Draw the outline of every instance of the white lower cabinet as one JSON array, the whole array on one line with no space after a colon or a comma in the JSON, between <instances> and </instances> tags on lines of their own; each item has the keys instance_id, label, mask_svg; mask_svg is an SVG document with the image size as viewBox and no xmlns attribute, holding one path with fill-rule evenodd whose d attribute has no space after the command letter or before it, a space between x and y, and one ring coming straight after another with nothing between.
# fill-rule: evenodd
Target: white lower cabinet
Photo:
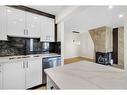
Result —
<instances>
[{"instance_id":1,"label":"white lower cabinet","mask_svg":"<svg viewBox=\"0 0 127 95\"><path fill-rule=\"evenodd\" d=\"M22 61L14 61L16 62L12 62L6 63L4 64L3 69L4 73L3 71L4 74L3 75L3 89L25 89L25 67Z\"/></svg>"},{"instance_id":2,"label":"white lower cabinet","mask_svg":"<svg viewBox=\"0 0 127 95\"><path fill-rule=\"evenodd\" d=\"M27 65L25 66L27 66L26 73L26 88L30 88L36 86L40 84L42 84L42 58L36 58L38 59L30 60L27 61Z\"/></svg>"},{"instance_id":3,"label":"white lower cabinet","mask_svg":"<svg viewBox=\"0 0 127 95\"><path fill-rule=\"evenodd\" d=\"M2 64L0 64L0 89L2 89Z\"/></svg>"},{"instance_id":4,"label":"white lower cabinet","mask_svg":"<svg viewBox=\"0 0 127 95\"><path fill-rule=\"evenodd\" d=\"M16 61L10 62L3 64L3 89L26 89L36 86L40 84L42 84L42 58L37 58L31 59L30 57L30 59L22 61L20 60L21 61ZM1 77L1 73L0 76L0 85L2 82ZM1 84L0 87L2 88Z\"/></svg>"}]
</instances>

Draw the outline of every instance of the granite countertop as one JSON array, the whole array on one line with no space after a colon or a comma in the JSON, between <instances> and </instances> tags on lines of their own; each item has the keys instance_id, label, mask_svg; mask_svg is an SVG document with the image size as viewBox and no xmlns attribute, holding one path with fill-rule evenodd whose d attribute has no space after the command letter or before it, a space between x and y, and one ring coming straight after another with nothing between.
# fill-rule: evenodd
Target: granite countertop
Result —
<instances>
[{"instance_id":1,"label":"granite countertop","mask_svg":"<svg viewBox=\"0 0 127 95\"><path fill-rule=\"evenodd\" d=\"M4 63L12 61L25 60L32 58L32 59L34 58L38 58L42 57L40 58L50 57L61 56L61 55L54 53L50 53L48 54L36 54L26 55L12 56L0 57L0 63Z\"/></svg>"},{"instance_id":2,"label":"granite countertop","mask_svg":"<svg viewBox=\"0 0 127 95\"><path fill-rule=\"evenodd\" d=\"M102 64L96 64L92 62L85 61L81 61L79 62L78 62L62 66L63 67L50 68L45 70L46 73L57 86L61 89L127 89L127 79L125 75L125 71L120 69L114 68L110 66L100 65Z\"/></svg>"}]
</instances>

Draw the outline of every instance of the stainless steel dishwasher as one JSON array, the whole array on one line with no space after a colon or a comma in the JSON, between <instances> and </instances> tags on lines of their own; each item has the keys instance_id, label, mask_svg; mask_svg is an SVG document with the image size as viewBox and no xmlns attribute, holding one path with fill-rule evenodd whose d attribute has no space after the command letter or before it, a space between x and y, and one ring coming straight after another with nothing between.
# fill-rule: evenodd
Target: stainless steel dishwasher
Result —
<instances>
[{"instance_id":1,"label":"stainless steel dishwasher","mask_svg":"<svg viewBox=\"0 0 127 95\"><path fill-rule=\"evenodd\" d=\"M56 67L61 65L61 57L59 56L55 57L47 57L42 59L42 69L43 67L42 72L42 84L46 84L46 73L45 75L44 69Z\"/></svg>"}]
</instances>

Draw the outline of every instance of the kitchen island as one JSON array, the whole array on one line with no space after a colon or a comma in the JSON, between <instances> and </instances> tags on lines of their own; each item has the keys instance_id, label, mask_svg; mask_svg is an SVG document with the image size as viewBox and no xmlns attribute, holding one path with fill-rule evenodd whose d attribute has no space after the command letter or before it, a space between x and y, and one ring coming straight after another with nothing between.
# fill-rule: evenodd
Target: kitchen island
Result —
<instances>
[{"instance_id":1,"label":"kitchen island","mask_svg":"<svg viewBox=\"0 0 127 95\"><path fill-rule=\"evenodd\" d=\"M114 68L110 66L107 66L86 61L82 61L78 62L62 66L63 67L59 67L47 69L45 71L47 75L47 89L127 89L127 79L125 75L125 71L120 69Z\"/></svg>"}]
</instances>

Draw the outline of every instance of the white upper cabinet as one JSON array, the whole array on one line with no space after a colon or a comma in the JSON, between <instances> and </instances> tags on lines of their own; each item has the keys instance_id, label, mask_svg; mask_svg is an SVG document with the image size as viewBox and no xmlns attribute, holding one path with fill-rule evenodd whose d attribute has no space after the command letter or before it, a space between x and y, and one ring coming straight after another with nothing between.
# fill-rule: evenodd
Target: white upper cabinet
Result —
<instances>
[{"instance_id":1,"label":"white upper cabinet","mask_svg":"<svg viewBox=\"0 0 127 95\"><path fill-rule=\"evenodd\" d=\"M54 20L55 19L47 18L46 29L47 34L48 32L49 40L50 42L54 42L55 38L54 40L55 33L55 29Z\"/></svg>"},{"instance_id":2,"label":"white upper cabinet","mask_svg":"<svg viewBox=\"0 0 127 95\"><path fill-rule=\"evenodd\" d=\"M23 11L18 9L8 7L6 8L7 18L7 35L11 36L22 37L28 37L37 38L41 38L41 41L54 42L54 27L55 29L54 19L47 17L43 16L28 12Z\"/></svg>"},{"instance_id":3,"label":"white upper cabinet","mask_svg":"<svg viewBox=\"0 0 127 95\"><path fill-rule=\"evenodd\" d=\"M27 61L26 66L26 88L29 88L42 84L42 58L35 58L37 59L29 60Z\"/></svg>"},{"instance_id":4,"label":"white upper cabinet","mask_svg":"<svg viewBox=\"0 0 127 95\"><path fill-rule=\"evenodd\" d=\"M7 40L7 36L6 25L6 7L2 6L0 6L0 40Z\"/></svg>"},{"instance_id":5,"label":"white upper cabinet","mask_svg":"<svg viewBox=\"0 0 127 95\"><path fill-rule=\"evenodd\" d=\"M3 75L3 89L25 89L25 64L21 61L15 61L13 62L5 63L3 67L3 72L4 70Z\"/></svg>"},{"instance_id":6,"label":"white upper cabinet","mask_svg":"<svg viewBox=\"0 0 127 95\"><path fill-rule=\"evenodd\" d=\"M55 30L54 19L42 16L41 19L41 41L54 42L55 38L54 40L55 33L54 30Z\"/></svg>"},{"instance_id":7,"label":"white upper cabinet","mask_svg":"<svg viewBox=\"0 0 127 95\"><path fill-rule=\"evenodd\" d=\"M39 15L27 12L26 13L26 31L28 36L31 37L35 37L39 38L40 36L41 23L40 18L42 16Z\"/></svg>"},{"instance_id":8,"label":"white upper cabinet","mask_svg":"<svg viewBox=\"0 0 127 95\"><path fill-rule=\"evenodd\" d=\"M8 16L7 24L8 28L7 26L8 35L10 36L25 37L35 37L37 38L38 37L39 39L40 35L40 27L41 29L40 24L40 16L32 13L26 12L21 10L8 7L7 8L7 18Z\"/></svg>"},{"instance_id":9,"label":"white upper cabinet","mask_svg":"<svg viewBox=\"0 0 127 95\"><path fill-rule=\"evenodd\" d=\"M46 20L44 19L47 17L42 16L41 19L41 31L40 35L41 35L40 41L46 41L47 32L46 34L45 30L45 24Z\"/></svg>"},{"instance_id":10,"label":"white upper cabinet","mask_svg":"<svg viewBox=\"0 0 127 95\"><path fill-rule=\"evenodd\" d=\"M24 36L22 37L26 36L27 32L26 34L25 27L25 12L20 10L8 7L7 8L6 12L7 10L7 29L8 35L13 36L17 36L21 37Z\"/></svg>"},{"instance_id":11,"label":"white upper cabinet","mask_svg":"<svg viewBox=\"0 0 127 95\"><path fill-rule=\"evenodd\" d=\"M2 68L2 64L0 64L0 89L2 89L2 75L3 71Z\"/></svg>"},{"instance_id":12,"label":"white upper cabinet","mask_svg":"<svg viewBox=\"0 0 127 95\"><path fill-rule=\"evenodd\" d=\"M64 23L60 22L62 23L57 24L57 41L61 41L62 39L62 35L61 37L63 30L64 32Z\"/></svg>"}]
</instances>

